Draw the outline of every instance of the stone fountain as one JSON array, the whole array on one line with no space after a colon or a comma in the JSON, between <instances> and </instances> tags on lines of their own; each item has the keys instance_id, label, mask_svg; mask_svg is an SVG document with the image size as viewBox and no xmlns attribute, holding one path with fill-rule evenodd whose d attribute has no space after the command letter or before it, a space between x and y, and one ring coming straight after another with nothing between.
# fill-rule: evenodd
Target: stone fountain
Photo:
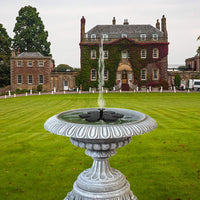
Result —
<instances>
[{"instance_id":1,"label":"stone fountain","mask_svg":"<svg viewBox=\"0 0 200 200\"><path fill-rule=\"evenodd\" d=\"M137 200L137 198L130 189L130 185L123 174L119 171L110 167L108 159L116 154L116 149L124 146L130 143L132 136L140 135L151 131L156 128L157 124L151 117L140 112L125 109L113 108L97 109L99 108L88 108L86 109L80 109L63 112L48 119L44 125L45 129L55 134L70 137L70 140L73 145L86 149L86 155L90 156L94 159L92 167L82 172L78 177L73 186L73 190L67 194L65 200L116 200Z\"/></svg>"}]
</instances>

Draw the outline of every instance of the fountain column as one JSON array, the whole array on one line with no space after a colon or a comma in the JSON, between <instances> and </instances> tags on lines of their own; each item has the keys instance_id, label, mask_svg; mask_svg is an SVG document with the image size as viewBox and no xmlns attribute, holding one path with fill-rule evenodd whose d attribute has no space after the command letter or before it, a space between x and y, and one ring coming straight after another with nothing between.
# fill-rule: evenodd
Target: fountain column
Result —
<instances>
[{"instance_id":1,"label":"fountain column","mask_svg":"<svg viewBox=\"0 0 200 200\"><path fill-rule=\"evenodd\" d=\"M119 171L113 168L111 168L108 159L116 154L116 150L115 149L126 145L131 141L131 137L121 139L120 140L112 141L112 144L106 143L102 141L95 141L94 143L90 141L80 141L74 138L70 138L71 142L76 146L84 148L88 148L86 151L86 155L90 156L94 159L92 167L82 172L78 177L75 183L74 182L73 191L69 192L65 200L92 200L96 199L117 200L115 199L122 200L137 200L130 189L130 185L125 176Z\"/></svg>"}]
</instances>

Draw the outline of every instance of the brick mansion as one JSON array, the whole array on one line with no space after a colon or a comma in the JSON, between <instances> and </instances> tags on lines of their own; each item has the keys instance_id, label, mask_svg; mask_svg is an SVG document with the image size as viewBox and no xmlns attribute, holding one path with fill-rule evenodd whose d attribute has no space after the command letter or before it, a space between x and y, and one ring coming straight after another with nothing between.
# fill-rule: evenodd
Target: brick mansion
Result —
<instances>
[{"instance_id":1,"label":"brick mansion","mask_svg":"<svg viewBox=\"0 0 200 200\"><path fill-rule=\"evenodd\" d=\"M180 74L182 81L186 83L188 79L198 77L200 70L200 60L199 55L186 60L187 71L183 72L168 71L168 46L169 46L166 20L165 16L163 16L160 23L157 19L155 26L147 24L130 24L126 18L123 24L117 24L115 17L110 25L97 25L87 32L85 29L86 20L83 16L81 19L80 36L80 49L81 71L79 72L68 71L64 72L53 72L53 61L51 56L44 56L39 52L29 52L13 53L11 57L11 90L21 89L36 90L38 85L42 85L44 91L52 91L55 87L57 91L71 90L78 87L83 90L87 91L91 88L98 88L98 70L99 48L100 39L103 38L104 58L105 67L104 76L105 88L126 91L133 90L136 86L141 87L147 87L151 86L152 88L162 86L166 89L172 85L176 73Z\"/></svg>"}]
</instances>

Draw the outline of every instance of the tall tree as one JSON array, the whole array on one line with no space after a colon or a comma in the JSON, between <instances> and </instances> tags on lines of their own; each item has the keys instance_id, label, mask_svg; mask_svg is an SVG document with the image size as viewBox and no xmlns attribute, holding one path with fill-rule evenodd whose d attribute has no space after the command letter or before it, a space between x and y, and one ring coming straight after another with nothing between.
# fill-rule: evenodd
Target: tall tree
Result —
<instances>
[{"instance_id":1,"label":"tall tree","mask_svg":"<svg viewBox=\"0 0 200 200\"><path fill-rule=\"evenodd\" d=\"M9 62L11 54L11 48L10 50L11 44L11 39L8 35L6 29L2 26L4 25L0 24L0 87L3 87L10 84L10 66Z\"/></svg>"},{"instance_id":2,"label":"tall tree","mask_svg":"<svg viewBox=\"0 0 200 200\"><path fill-rule=\"evenodd\" d=\"M30 6L26 6L22 8L21 8L19 12L19 16L16 19L16 23L13 31L14 31L15 35L13 41L13 48L17 50L18 49L20 49L20 53L25 51L30 52L37 52L37 51L41 53L45 56L49 56L50 54L50 42L47 41L48 33L48 32L44 30L44 25L40 17L39 18L39 14L36 9L36 8Z\"/></svg>"}]
</instances>

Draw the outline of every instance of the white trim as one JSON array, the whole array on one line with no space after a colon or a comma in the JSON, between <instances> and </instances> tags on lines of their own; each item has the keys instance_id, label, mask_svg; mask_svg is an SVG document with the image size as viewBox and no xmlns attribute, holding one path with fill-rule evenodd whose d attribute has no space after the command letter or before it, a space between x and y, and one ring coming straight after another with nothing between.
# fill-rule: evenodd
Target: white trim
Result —
<instances>
[{"instance_id":1,"label":"white trim","mask_svg":"<svg viewBox=\"0 0 200 200\"><path fill-rule=\"evenodd\" d=\"M145 49L141 49L141 58L144 59L147 57L147 50Z\"/></svg>"}]
</instances>

